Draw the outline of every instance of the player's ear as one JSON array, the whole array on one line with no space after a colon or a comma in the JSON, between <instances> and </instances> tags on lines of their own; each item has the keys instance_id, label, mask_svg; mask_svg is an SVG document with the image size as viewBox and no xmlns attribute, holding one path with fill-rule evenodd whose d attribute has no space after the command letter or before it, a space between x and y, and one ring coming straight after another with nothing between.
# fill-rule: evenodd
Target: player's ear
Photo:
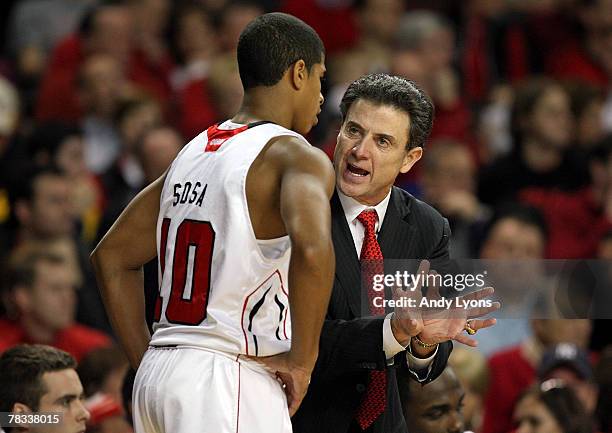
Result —
<instances>
[{"instance_id":1,"label":"player's ear","mask_svg":"<svg viewBox=\"0 0 612 433\"><path fill-rule=\"evenodd\" d=\"M289 71L290 77L290 81L292 85L296 90L300 90L305 84L308 77L308 71L304 60L300 59L290 66Z\"/></svg>"},{"instance_id":2,"label":"player's ear","mask_svg":"<svg viewBox=\"0 0 612 433\"><path fill-rule=\"evenodd\" d=\"M30 217L31 216L30 205L29 203L23 200L20 200L15 203L14 211L16 217L20 224L24 225L29 223Z\"/></svg>"}]
</instances>

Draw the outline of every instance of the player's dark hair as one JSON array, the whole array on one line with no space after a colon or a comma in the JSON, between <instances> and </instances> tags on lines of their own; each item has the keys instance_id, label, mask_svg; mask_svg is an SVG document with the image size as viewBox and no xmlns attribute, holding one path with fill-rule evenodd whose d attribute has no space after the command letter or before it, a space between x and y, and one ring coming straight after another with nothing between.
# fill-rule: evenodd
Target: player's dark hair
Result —
<instances>
[{"instance_id":1,"label":"player's dark hair","mask_svg":"<svg viewBox=\"0 0 612 433\"><path fill-rule=\"evenodd\" d=\"M417 84L410 80L400 77L379 73L364 76L355 81L349 86L342 99L340 106L343 122L353 102L361 99L379 105L388 105L405 112L409 117L409 138L405 148L424 147L433 125L434 105L429 97Z\"/></svg>"},{"instance_id":2,"label":"player's dark hair","mask_svg":"<svg viewBox=\"0 0 612 433\"><path fill-rule=\"evenodd\" d=\"M240 78L245 91L258 86L272 86L279 82L288 68L300 59L304 61L309 72L314 64L321 62L324 54L324 46L316 32L307 24L295 17L282 13L268 13L260 16L247 25L240 36L237 49L237 55Z\"/></svg>"},{"instance_id":3,"label":"player's dark hair","mask_svg":"<svg viewBox=\"0 0 612 433\"><path fill-rule=\"evenodd\" d=\"M41 398L47 391L42 380L43 373L72 369L76 368L76 360L68 353L52 347L43 345L18 345L4 352L0 357L0 412L11 412L15 403L21 403L26 405L33 411L38 411Z\"/></svg>"}]
</instances>

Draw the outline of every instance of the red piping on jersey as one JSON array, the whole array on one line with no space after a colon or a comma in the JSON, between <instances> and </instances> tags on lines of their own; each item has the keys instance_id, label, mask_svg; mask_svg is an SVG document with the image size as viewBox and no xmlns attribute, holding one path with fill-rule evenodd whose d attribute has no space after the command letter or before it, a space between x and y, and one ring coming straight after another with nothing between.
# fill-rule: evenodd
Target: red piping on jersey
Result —
<instances>
[{"instance_id":1,"label":"red piping on jersey","mask_svg":"<svg viewBox=\"0 0 612 433\"><path fill-rule=\"evenodd\" d=\"M285 317L283 321L283 332L286 340L287 339L288 339L286 331L286 326L287 318L289 311L289 305L286 309L285 313ZM281 289L283 293L287 296L287 300L289 297L289 293L285 290L284 285L282 278L282 277L279 272L279 278L281 285Z\"/></svg>"},{"instance_id":2,"label":"red piping on jersey","mask_svg":"<svg viewBox=\"0 0 612 433\"><path fill-rule=\"evenodd\" d=\"M207 144L205 148L205 152L213 152L217 150L226 141L230 138L248 129L248 125L243 126L235 129L219 129L217 125L213 125L207 129L207 138L208 136Z\"/></svg>"},{"instance_id":3,"label":"red piping on jersey","mask_svg":"<svg viewBox=\"0 0 612 433\"><path fill-rule=\"evenodd\" d=\"M261 288L274 274L278 274L279 278L281 282L281 286L282 290L286 293L283 288L282 279L278 269L268 277L255 289L246 297L243 306L241 317L241 326L245 340L246 348L246 354L249 355L248 342L246 331L244 327L244 316L249 298Z\"/></svg>"},{"instance_id":4,"label":"red piping on jersey","mask_svg":"<svg viewBox=\"0 0 612 433\"><path fill-rule=\"evenodd\" d=\"M205 148L205 152L213 152L219 149L219 147L229 139L238 134L250 128L272 122L266 121L261 121L252 123L233 129L219 129L220 123L213 125L206 130L207 138L207 144Z\"/></svg>"}]
</instances>

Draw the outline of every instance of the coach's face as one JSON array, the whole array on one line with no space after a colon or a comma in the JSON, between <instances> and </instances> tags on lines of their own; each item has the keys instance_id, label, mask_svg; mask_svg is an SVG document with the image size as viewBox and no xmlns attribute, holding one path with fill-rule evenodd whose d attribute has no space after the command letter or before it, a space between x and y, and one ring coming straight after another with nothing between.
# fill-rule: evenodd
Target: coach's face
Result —
<instances>
[{"instance_id":1,"label":"coach's face","mask_svg":"<svg viewBox=\"0 0 612 433\"><path fill-rule=\"evenodd\" d=\"M410 117L407 113L392 106L377 104L360 98L352 104L348 111L338 137L334 155L334 165L336 173L336 186L343 193L365 205L376 205L385 198L399 173L406 173L421 158L423 148L419 147L407 150Z\"/></svg>"}]
</instances>

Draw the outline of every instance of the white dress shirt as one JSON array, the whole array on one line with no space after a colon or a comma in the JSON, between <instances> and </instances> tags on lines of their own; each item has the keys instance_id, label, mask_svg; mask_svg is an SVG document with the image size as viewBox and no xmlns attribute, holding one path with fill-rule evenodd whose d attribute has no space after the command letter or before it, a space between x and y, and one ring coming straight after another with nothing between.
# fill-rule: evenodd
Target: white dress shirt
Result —
<instances>
[{"instance_id":1,"label":"white dress shirt","mask_svg":"<svg viewBox=\"0 0 612 433\"><path fill-rule=\"evenodd\" d=\"M361 203L337 190L338 196L345 214L346 219L353 239L358 258L360 256L365 234L365 227L357 220L357 216L363 211L367 209L373 209L377 212L378 220L375 226L376 236L384 220L391 195L391 190L381 202L375 206L368 206ZM383 324L383 349L389 365L393 365L393 357L398 353L407 349L406 355L409 368L415 372L427 369L427 374L423 377L417 375L418 381L424 381L429 374L433 360L438 351L437 347L432 355L426 359L417 358L410 353L410 345L405 347L399 343L393 334L391 327L391 318L394 313L390 313L386 317Z\"/></svg>"}]
</instances>

